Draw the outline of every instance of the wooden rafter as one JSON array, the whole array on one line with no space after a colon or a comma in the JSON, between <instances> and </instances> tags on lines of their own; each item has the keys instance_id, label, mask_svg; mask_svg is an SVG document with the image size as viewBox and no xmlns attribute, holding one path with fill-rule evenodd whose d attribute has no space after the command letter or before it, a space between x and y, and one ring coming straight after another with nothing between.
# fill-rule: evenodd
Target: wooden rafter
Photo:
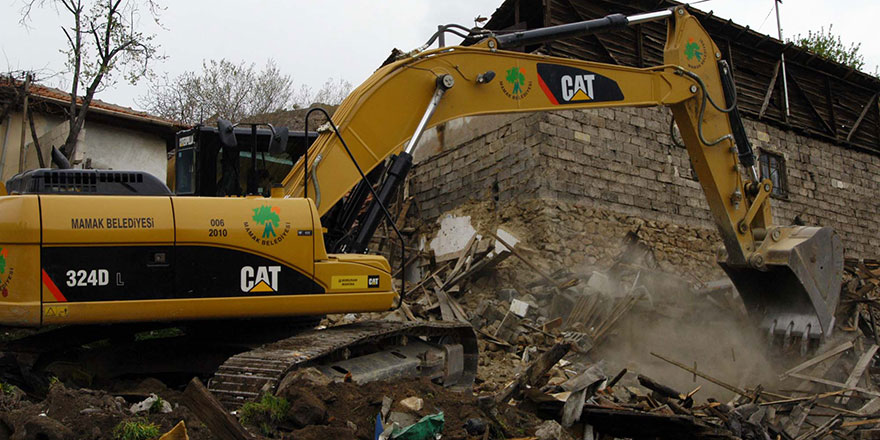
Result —
<instances>
[{"instance_id":1,"label":"wooden rafter","mask_svg":"<svg viewBox=\"0 0 880 440\"><path fill-rule=\"evenodd\" d=\"M636 51L638 67L643 68L645 64L644 61L644 47L643 38L642 25L638 23L635 27Z\"/></svg>"},{"instance_id":2,"label":"wooden rafter","mask_svg":"<svg viewBox=\"0 0 880 440\"><path fill-rule=\"evenodd\" d=\"M797 88L814 115L823 125L830 135L834 136L836 135L835 131L829 124L822 116L818 111L815 105L811 100L809 96L801 86L797 80L794 75L788 75L791 83Z\"/></svg>"},{"instance_id":3,"label":"wooden rafter","mask_svg":"<svg viewBox=\"0 0 880 440\"><path fill-rule=\"evenodd\" d=\"M875 105L878 97L879 92L873 95L868 101L865 105L860 115L856 121L853 125L849 133L846 138L846 141L849 142L854 134L855 134L861 123L865 117L872 106L872 104Z\"/></svg>"},{"instance_id":4,"label":"wooden rafter","mask_svg":"<svg viewBox=\"0 0 880 440\"><path fill-rule=\"evenodd\" d=\"M621 64L603 42L599 36L598 34L592 34L592 37L596 40L607 56L613 63L619 65Z\"/></svg>"},{"instance_id":5,"label":"wooden rafter","mask_svg":"<svg viewBox=\"0 0 880 440\"><path fill-rule=\"evenodd\" d=\"M602 49L608 58L615 64L619 65L621 64L603 42L598 34L591 34L591 35L599 45ZM577 9L574 4L572 0L566 0L571 10L575 15L578 21L583 21L587 20Z\"/></svg>"},{"instance_id":6,"label":"wooden rafter","mask_svg":"<svg viewBox=\"0 0 880 440\"><path fill-rule=\"evenodd\" d=\"M763 118L765 112L769 104L779 73L781 61L777 61L774 70L770 83L764 97L760 111L758 117L759 119Z\"/></svg>"},{"instance_id":7,"label":"wooden rafter","mask_svg":"<svg viewBox=\"0 0 880 440\"><path fill-rule=\"evenodd\" d=\"M832 87L832 83L828 77L825 77L826 99L827 106L831 119L831 123L834 129L834 135L836 139L838 136L837 134L839 126L837 120L834 105L834 99Z\"/></svg>"}]
</instances>

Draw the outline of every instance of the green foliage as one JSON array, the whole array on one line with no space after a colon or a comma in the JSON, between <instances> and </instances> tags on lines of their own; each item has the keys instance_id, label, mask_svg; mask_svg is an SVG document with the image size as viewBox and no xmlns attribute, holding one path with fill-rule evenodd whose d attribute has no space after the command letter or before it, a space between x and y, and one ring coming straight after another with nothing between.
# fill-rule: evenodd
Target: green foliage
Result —
<instances>
[{"instance_id":1,"label":"green foliage","mask_svg":"<svg viewBox=\"0 0 880 440\"><path fill-rule=\"evenodd\" d=\"M2 392L2 394L11 395L15 393L16 387L13 385L0 381L0 392Z\"/></svg>"},{"instance_id":2,"label":"green foliage","mask_svg":"<svg viewBox=\"0 0 880 440\"><path fill-rule=\"evenodd\" d=\"M864 69L864 58L860 51L861 43L852 43L848 46L844 44L840 36L833 33L833 25L829 25L827 32L822 26L818 32L808 31L807 36L797 35L793 42L798 45L824 58L840 63L858 70Z\"/></svg>"},{"instance_id":3,"label":"green foliage","mask_svg":"<svg viewBox=\"0 0 880 440\"><path fill-rule=\"evenodd\" d=\"M113 438L116 440L148 440L158 438L161 434L158 426L143 419L132 420L120 422L113 430Z\"/></svg>"},{"instance_id":4,"label":"green foliage","mask_svg":"<svg viewBox=\"0 0 880 440\"><path fill-rule=\"evenodd\" d=\"M160 413L162 410L165 401L161 397L157 397L157 398L152 404L149 409L149 413L153 414Z\"/></svg>"},{"instance_id":5,"label":"green foliage","mask_svg":"<svg viewBox=\"0 0 880 440\"><path fill-rule=\"evenodd\" d=\"M264 394L259 402L249 402L243 405L239 411L240 419L243 424L258 427L263 435L270 435L273 430L272 426L284 420L289 409L290 405L286 399L269 394Z\"/></svg>"}]
</instances>

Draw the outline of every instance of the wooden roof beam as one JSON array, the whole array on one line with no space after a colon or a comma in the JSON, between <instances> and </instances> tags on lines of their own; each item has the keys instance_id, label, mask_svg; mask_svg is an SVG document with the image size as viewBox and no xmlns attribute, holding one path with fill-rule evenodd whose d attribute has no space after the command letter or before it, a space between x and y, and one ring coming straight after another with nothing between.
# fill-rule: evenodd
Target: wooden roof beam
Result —
<instances>
[{"instance_id":1,"label":"wooden roof beam","mask_svg":"<svg viewBox=\"0 0 880 440\"><path fill-rule=\"evenodd\" d=\"M764 97L760 111L758 117L759 119L763 118L765 112L769 104L779 73L781 62L781 60L776 63L772 77L767 90Z\"/></svg>"},{"instance_id":2,"label":"wooden roof beam","mask_svg":"<svg viewBox=\"0 0 880 440\"><path fill-rule=\"evenodd\" d=\"M854 124L846 138L846 141L849 142L854 134L855 134L861 123L864 119L871 107L875 104L878 97L879 92L873 95L868 101L865 105L860 115Z\"/></svg>"}]
</instances>

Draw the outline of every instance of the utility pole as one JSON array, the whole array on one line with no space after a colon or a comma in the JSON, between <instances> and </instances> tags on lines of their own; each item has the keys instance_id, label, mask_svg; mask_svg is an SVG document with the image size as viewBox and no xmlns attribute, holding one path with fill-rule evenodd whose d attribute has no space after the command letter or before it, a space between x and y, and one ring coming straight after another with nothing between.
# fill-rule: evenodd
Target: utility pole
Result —
<instances>
[{"instance_id":1,"label":"utility pole","mask_svg":"<svg viewBox=\"0 0 880 440\"><path fill-rule=\"evenodd\" d=\"M781 24L779 9L779 5L783 0L774 0L774 3L776 15L778 32L778 38L783 44L783 48L780 59L784 97L784 106L786 119L790 116L789 105L789 98L787 84L787 79L784 52L784 40L783 40Z\"/></svg>"}]
</instances>

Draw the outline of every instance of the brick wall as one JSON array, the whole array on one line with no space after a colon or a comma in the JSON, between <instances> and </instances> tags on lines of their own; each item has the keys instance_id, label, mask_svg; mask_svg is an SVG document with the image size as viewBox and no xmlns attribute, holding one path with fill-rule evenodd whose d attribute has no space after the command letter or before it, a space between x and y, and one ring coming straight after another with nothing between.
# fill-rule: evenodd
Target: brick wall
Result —
<instances>
[{"instance_id":1,"label":"brick wall","mask_svg":"<svg viewBox=\"0 0 880 440\"><path fill-rule=\"evenodd\" d=\"M454 145L447 144L437 148L440 152L420 161L411 174L411 193L415 195L424 217L433 218L470 200L496 199L501 203L539 199L550 199L578 202L588 201L594 206L657 221L714 229L699 183L693 180L686 151L671 144L668 132L671 112L660 108L624 108L523 114L498 124L489 117L470 118L465 139L458 135ZM746 129L755 147L783 155L788 175L789 199L774 199L772 203L776 222L790 225L797 214L808 224L834 227L840 234L847 249L846 256L866 258L880 256L880 157L837 146L761 123L747 120Z\"/></svg>"}]
</instances>

